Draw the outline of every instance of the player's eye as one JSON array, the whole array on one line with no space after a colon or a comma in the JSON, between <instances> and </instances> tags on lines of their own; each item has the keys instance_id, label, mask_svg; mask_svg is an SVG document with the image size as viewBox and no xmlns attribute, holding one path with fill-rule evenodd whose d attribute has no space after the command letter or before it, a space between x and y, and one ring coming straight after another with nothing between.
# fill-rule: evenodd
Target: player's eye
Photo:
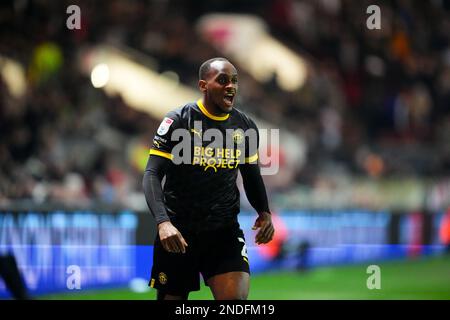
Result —
<instances>
[{"instance_id":1,"label":"player's eye","mask_svg":"<svg viewBox=\"0 0 450 320\"><path fill-rule=\"evenodd\" d=\"M219 84L224 85L228 83L228 78L225 76L220 76L217 81L218 81Z\"/></svg>"},{"instance_id":2,"label":"player's eye","mask_svg":"<svg viewBox=\"0 0 450 320\"><path fill-rule=\"evenodd\" d=\"M238 81L237 77L233 77L231 80L232 83L236 84Z\"/></svg>"}]
</instances>

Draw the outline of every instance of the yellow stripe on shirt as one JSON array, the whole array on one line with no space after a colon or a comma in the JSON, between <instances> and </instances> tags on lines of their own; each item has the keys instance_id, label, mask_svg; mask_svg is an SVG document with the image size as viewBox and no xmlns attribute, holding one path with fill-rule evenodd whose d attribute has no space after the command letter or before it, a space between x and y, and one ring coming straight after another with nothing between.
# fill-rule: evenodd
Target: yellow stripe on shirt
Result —
<instances>
[{"instance_id":1,"label":"yellow stripe on shirt","mask_svg":"<svg viewBox=\"0 0 450 320\"><path fill-rule=\"evenodd\" d=\"M172 160L173 159L173 155L169 153L161 151L154 149L150 149L149 154L150 155L154 155L166 158L170 160Z\"/></svg>"},{"instance_id":2,"label":"yellow stripe on shirt","mask_svg":"<svg viewBox=\"0 0 450 320\"><path fill-rule=\"evenodd\" d=\"M256 153L256 154L250 157L246 158L245 159L245 163L252 163L257 161L258 159L258 153Z\"/></svg>"},{"instance_id":3,"label":"yellow stripe on shirt","mask_svg":"<svg viewBox=\"0 0 450 320\"><path fill-rule=\"evenodd\" d=\"M224 121L228 119L230 115L231 114L227 114L223 116L216 116L211 114L206 108L203 104L202 100L200 98L197 102L197 104L202 113L209 118L218 121Z\"/></svg>"}]
</instances>

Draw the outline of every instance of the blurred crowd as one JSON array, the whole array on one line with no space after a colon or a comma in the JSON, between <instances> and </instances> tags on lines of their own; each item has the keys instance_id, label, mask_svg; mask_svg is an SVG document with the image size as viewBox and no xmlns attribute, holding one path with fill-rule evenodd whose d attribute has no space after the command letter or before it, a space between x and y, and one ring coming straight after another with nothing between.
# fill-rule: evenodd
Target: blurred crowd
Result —
<instances>
[{"instance_id":1,"label":"blurred crowd","mask_svg":"<svg viewBox=\"0 0 450 320\"><path fill-rule=\"evenodd\" d=\"M198 35L195 25L197 19L207 12L250 13L259 16L266 22L272 35L309 61L314 71L302 88L294 92L285 92L273 81L259 83L237 65L240 72L240 103L243 109L284 129L289 129L303 139L307 146L307 165L297 167L293 183L315 186L326 173L362 176L374 179L386 177L434 177L449 174L450 168L450 1L377 1L325 0L173 1L169 0L97 1L76 1L12 0L3 2L0 15L0 55L15 59L25 67L27 86L25 96L18 98L11 95L0 78L0 204L27 198L37 202L56 201L78 205L95 201L110 203L131 203L141 195L142 158L136 156L139 150L148 148L159 121L126 105L120 97L109 96L92 86L89 77L81 73L76 63L78 50L85 46L104 42L130 47L156 59L158 72L175 71L183 84L196 87L198 66L207 58L223 55ZM68 30L66 7L75 3L82 9L81 30ZM381 30L366 29L367 6L377 3L381 9ZM271 192L284 191L294 186L290 183Z\"/></svg>"},{"instance_id":2,"label":"blurred crowd","mask_svg":"<svg viewBox=\"0 0 450 320\"><path fill-rule=\"evenodd\" d=\"M82 29L81 33L71 32L65 27L65 4L51 1L17 1L2 10L2 20L9 28L2 28L0 54L15 59L25 66L27 86L23 97L12 97L4 81L0 81L0 166L0 204L6 205L29 199L36 203L46 203L51 202L77 206L89 205L94 201L110 204L124 204L141 189L142 164L137 164L129 148L143 141L148 145L160 121L127 106L119 96L111 97L92 86L89 76L81 73L76 62L76 52L79 47L90 42L97 32L94 28Z\"/></svg>"},{"instance_id":3,"label":"blurred crowd","mask_svg":"<svg viewBox=\"0 0 450 320\"><path fill-rule=\"evenodd\" d=\"M450 122L450 1L348 1L332 0L310 1L291 1L279 0L271 3L271 15L267 19L271 24L274 34L298 52L303 52L314 57L315 64L322 76L301 90L301 95L315 97L309 100L298 98L291 106L287 103L279 105L289 106L287 113L294 111L299 114L299 131L307 131L311 153L308 163L312 166L323 166L326 162L343 163L345 170L374 177L393 176L436 176L448 173L450 168L450 152L448 138ZM372 30L365 26L370 15L365 9L374 4L379 5L381 16L381 30ZM304 168L304 172L315 172L314 168ZM333 89L326 84L327 80L334 83Z\"/></svg>"}]
</instances>

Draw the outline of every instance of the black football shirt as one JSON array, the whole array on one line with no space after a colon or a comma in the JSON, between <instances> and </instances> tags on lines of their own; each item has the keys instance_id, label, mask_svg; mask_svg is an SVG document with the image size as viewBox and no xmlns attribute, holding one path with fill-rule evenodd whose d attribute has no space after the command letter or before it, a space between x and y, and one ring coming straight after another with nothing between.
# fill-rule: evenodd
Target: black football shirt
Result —
<instances>
[{"instance_id":1,"label":"black football shirt","mask_svg":"<svg viewBox=\"0 0 450 320\"><path fill-rule=\"evenodd\" d=\"M257 163L259 139L258 130L254 122L242 112L234 108L231 113L221 117L210 114L200 100L195 103L189 103L166 114L153 140L153 144L150 150L150 156L159 156L173 160L167 170L163 189L165 206L169 217L174 224L179 226L199 228L221 226L237 222L237 215L240 210L240 197L236 182L239 166L244 163Z\"/></svg>"}]
</instances>

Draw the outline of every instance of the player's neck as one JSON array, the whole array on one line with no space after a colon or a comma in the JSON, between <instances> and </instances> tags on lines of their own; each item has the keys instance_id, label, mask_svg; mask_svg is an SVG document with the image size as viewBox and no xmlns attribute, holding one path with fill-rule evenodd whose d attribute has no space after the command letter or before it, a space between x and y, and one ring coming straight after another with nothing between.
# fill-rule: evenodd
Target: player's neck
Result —
<instances>
[{"instance_id":1,"label":"player's neck","mask_svg":"<svg viewBox=\"0 0 450 320\"><path fill-rule=\"evenodd\" d=\"M203 105L209 113L213 115L213 116L222 117L227 116L227 113L222 112L221 110L212 103L208 102L204 97L202 100Z\"/></svg>"}]
</instances>

